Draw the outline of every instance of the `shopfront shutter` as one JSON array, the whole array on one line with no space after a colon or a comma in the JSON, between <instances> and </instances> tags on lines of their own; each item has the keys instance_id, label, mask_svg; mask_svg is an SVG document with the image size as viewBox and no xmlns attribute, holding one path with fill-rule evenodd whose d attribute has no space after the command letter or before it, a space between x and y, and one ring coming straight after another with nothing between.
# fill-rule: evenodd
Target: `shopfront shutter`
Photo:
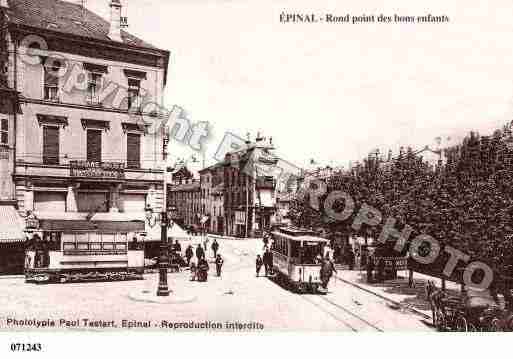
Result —
<instances>
[{"instance_id":1,"label":"shopfront shutter","mask_svg":"<svg viewBox=\"0 0 513 359\"><path fill-rule=\"evenodd\" d=\"M127 136L127 164L128 168L140 168L140 135L136 134L128 133Z\"/></svg>"},{"instance_id":2,"label":"shopfront shutter","mask_svg":"<svg viewBox=\"0 0 513 359\"><path fill-rule=\"evenodd\" d=\"M45 126L43 129L43 163L45 164L52 165L59 164L59 129L56 127Z\"/></svg>"},{"instance_id":3,"label":"shopfront shutter","mask_svg":"<svg viewBox=\"0 0 513 359\"><path fill-rule=\"evenodd\" d=\"M101 135L101 130L87 130L87 160L94 162L101 162L101 146L102 142Z\"/></svg>"}]
</instances>

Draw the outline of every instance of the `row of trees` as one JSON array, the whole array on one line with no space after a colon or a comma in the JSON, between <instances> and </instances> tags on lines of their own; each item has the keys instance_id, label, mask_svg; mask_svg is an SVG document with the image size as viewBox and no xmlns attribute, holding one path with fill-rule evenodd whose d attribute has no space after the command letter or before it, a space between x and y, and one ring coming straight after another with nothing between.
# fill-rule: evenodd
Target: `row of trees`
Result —
<instances>
[{"instance_id":1,"label":"row of trees","mask_svg":"<svg viewBox=\"0 0 513 359\"><path fill-rule=\"evenodd\" d=\"M512 222L513 210L513 139L508 125L491 136L481 136L472 132L459 145L443 150L446 161L431 166L410 149L401 152L397 158L385 161L374 155L369 156L362 164L346 172L342 172L325 179L329 191L341 190L350 194L358 209L364 203L380 210L384 220L390 216L396 219L396 228L401 229L407 224L415 229L410 238L422 233L432 235L442 246L451 245L467 254L474 260L484 261L497 271L513 277L513 226ZM308 195L298 195L291 205L291 218L296 225L323 229L332 233L337 233L343 237L358 236L378 238L382 226L364 226L357 232L351 227L353 218L340 222L330 219L322 209L318 211L310 207ZM443 256L429 268L437 272L441 272L448 256ZM379 248L385 252L391 252L392 243ZM345 203L336 203L342 208Z\"/></svg>"}]
</instances>

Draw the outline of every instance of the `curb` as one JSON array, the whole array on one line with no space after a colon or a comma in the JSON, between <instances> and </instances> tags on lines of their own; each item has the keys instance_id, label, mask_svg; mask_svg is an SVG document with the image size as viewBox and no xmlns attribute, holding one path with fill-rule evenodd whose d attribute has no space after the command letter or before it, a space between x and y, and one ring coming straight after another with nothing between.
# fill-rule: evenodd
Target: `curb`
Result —
<instances>
[{"instance_id":1,"label":"curb","mask_svg":"<svg viewBox=\"0 0 513 359\"><path fill-rule=\"evenodd\" d=\"M399 302L396 301L386 297L380 294L368 289L360 285L345 279L344 279L337 275L336 278L345 283L364 291L368 293L376 296L382 299L392 303L397 306L405 310L407 310L426 319L431 320L431 316L427 315L424 313L418 310L404 305Z\"/></svg>"}]
</instances>

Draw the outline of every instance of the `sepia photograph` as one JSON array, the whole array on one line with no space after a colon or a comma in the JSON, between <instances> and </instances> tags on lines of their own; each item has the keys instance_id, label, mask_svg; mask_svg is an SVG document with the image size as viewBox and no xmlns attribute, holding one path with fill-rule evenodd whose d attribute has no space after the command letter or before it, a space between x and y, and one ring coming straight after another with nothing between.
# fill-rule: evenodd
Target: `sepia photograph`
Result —
<instances>
[{"instance_id":1,"label":"sepia photograph","mask_svg":"<svg viewBox=\"0 0 513 359\"><path fill-rule=\"evenodd\" d=\"M511 2L402 1L173 0L0 0L0 332L7 335L7 352L42 352L46 345L40 341L8 340L14 334L126 334L219 334L223 335L287 333L419 333L439 336L466 332L484 337L513 330L513 56Z\"/></svg>"}]
</instances>

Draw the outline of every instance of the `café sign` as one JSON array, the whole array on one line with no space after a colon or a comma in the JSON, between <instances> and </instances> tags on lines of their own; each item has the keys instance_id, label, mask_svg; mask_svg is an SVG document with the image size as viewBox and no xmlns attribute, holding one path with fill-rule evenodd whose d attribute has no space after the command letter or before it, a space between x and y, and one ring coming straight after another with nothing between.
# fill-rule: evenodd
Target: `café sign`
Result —
<instances>
[{"instance_id":1,"label":"caf\u00e9 sign","mask_svg":"<svg viewBox=\"0 0 513 359\"><path fill-rule=\"evenodd\" d=\"M114 179L124 179L124 163L106 162L82 161L70 161L70 173L71 177L99 178Z\"/></svg>"}]
</instances>

